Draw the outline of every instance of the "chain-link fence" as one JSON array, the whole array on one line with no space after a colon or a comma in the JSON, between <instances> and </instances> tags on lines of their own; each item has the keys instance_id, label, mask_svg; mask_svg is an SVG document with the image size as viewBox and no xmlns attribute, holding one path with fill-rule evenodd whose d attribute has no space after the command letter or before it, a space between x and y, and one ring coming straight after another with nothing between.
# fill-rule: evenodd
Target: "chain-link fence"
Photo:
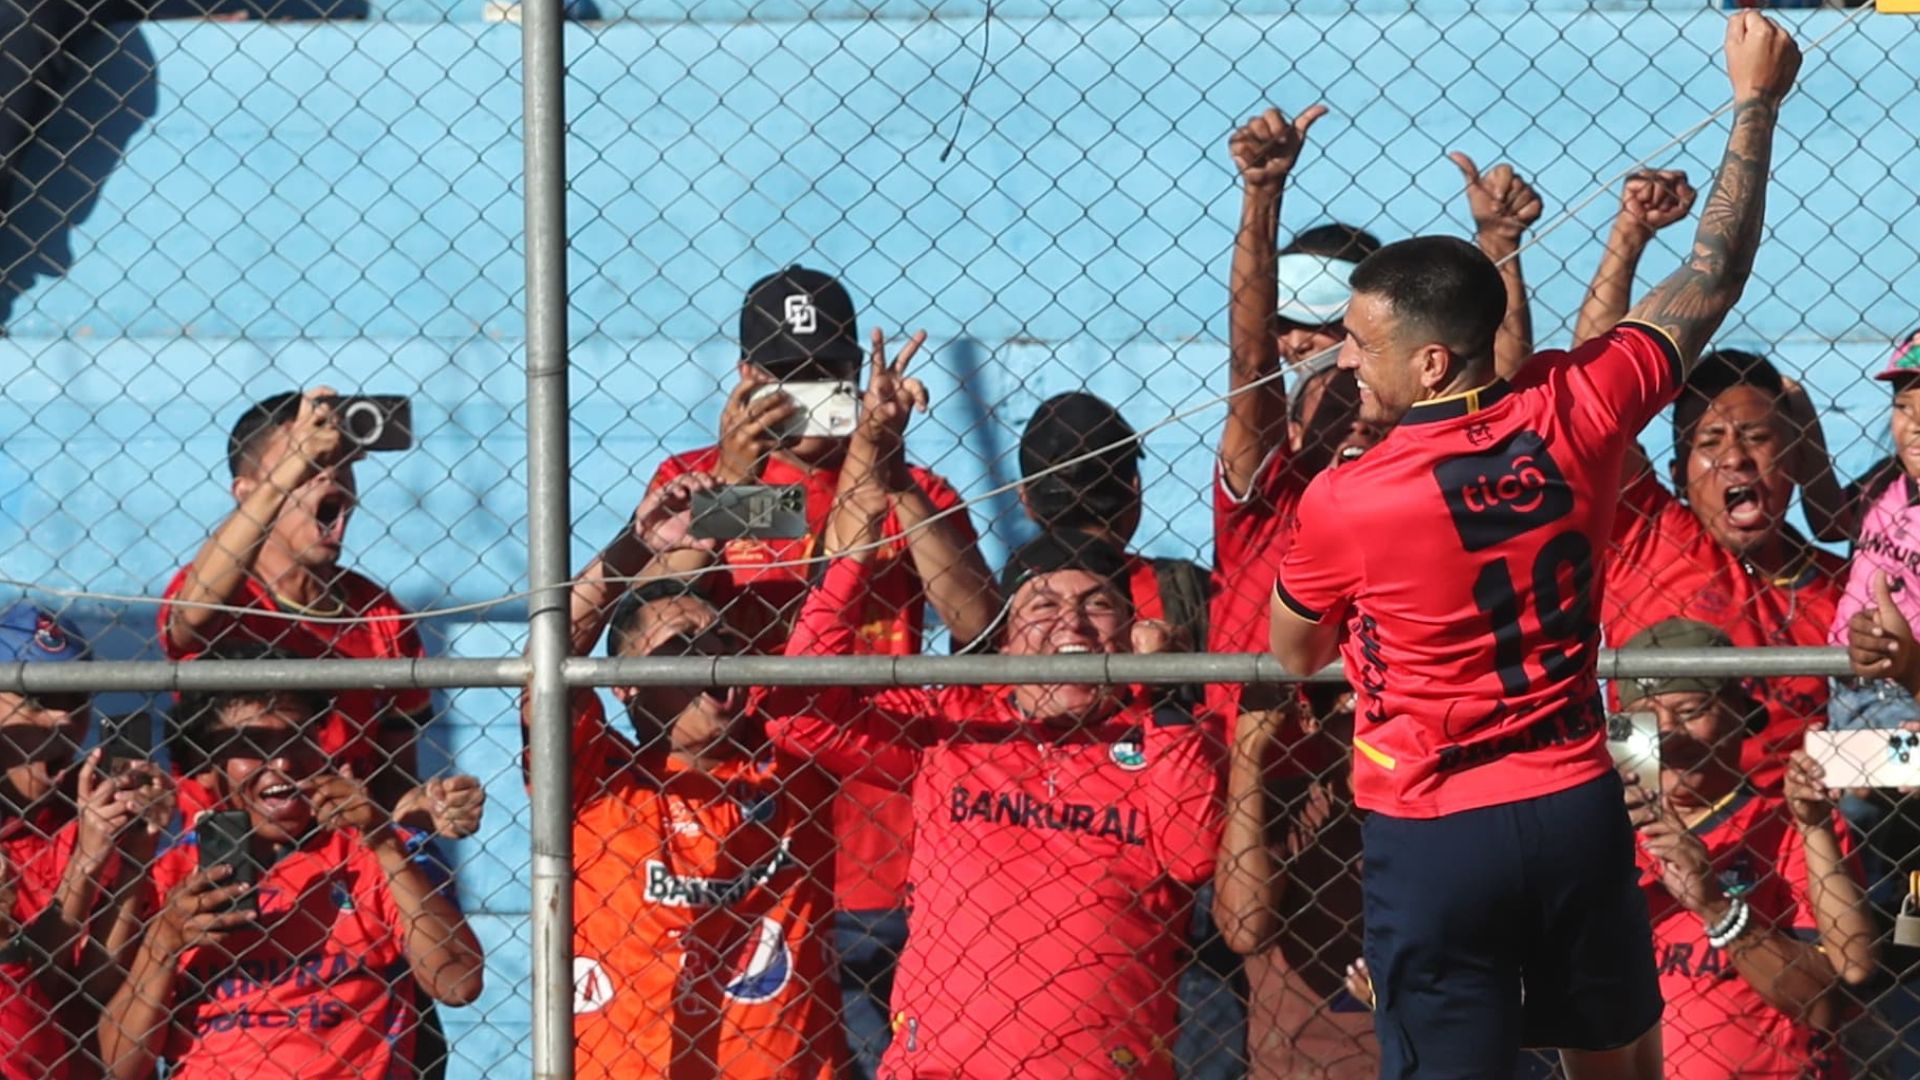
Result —
<instances>
[{"instance_id":1,"label":"chain-link fence","mask_svg":"<svg viewBox=\"0 0 1920 1080\"><path fill-rule=\"evenodd\" d=\"M1597 337L1685 253L1724 141L1723 13L1694 2L1481 4L671 3L100 4L20 1L3 11L5 180L0 578L30 601L0 616L0 895L0 1076L1373 1076L1378 1061L1364 967L1351 695L1336 677L1300 686L1263 656L1269 593L1306 482L1372 449L1348 376L1330 375L1351 265L1381 243L1432 231L1468 237L1523 276L1532 326L1510 325L1500 347L1519 357ZM1616 748L1696 842L1691 862L1643 854L1671 1075L1920 1075L1920 994L1892 937L1915 847L1907 691L1850 675L1834 629L1903 602L1872 593L1871 570L1910 576L1920 547L1906 374L1920 369L1916 24L1859 10L1778 13L1808 54L1779 126L1766 234L1750 286L1679 405L1650 424L1623 489L1598 611ZM1787 784L1790 757L1818 721L1840 730L1811 741L1833 771L1864 767L1831 809ZM1296 147L1285 135L1314 103L1328 107Z\"/></svg>"}]
</instances>

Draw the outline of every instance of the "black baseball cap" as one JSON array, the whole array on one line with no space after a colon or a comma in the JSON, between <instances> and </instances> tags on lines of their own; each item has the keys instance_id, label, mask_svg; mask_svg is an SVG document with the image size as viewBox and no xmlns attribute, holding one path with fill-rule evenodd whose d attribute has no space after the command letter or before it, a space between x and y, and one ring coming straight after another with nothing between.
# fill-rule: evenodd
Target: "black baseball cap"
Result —
<instances>
[{"instance_id":1,"label":"black baseball cap","mask_svg":"<svg viewBox=\"0 0 1920 1080\"><path fill-rule=\"evenodd\" d=\"M762 278L750 287L740 316L740 344L742 359L782 378L795 376L845 378L857 376L865 355L859 344L853 300L842 284L827 273L793 265Z\"/></svg>"},{"instance_id":2,"label":"black baseball cap","mask_svg":"<svg viewBox=\"0 0 1920 1080\"><path fill-rule=\"evenodd\" d=\"M1099 537L1076 529L1054 529L1043 533L1014 551L1001 571L1002 595L1009 601L1025 582L1035 577L1062 570L1082 570L1108 580L1124 591L1129 558L1116 544Z\"/></svg>"},{"instance_id":3,"label":"black baseball cap","mask_svg":"<svg viewBox=\"0 0 1920 1080\"><path fill-rule=\"evenodd\" d=\"M1120 444L1113 450L1063 469L1058 475L1077 485L1097 484L1103 481L1130 480L1136 477L1143 452L1135 431L1114 406L1095 395L1077 391L1058 395L1040 404L1029 421L1020 441L1019 459L1023 479L1048 468L1096 450Z\"/></svg>"}]
</instances>

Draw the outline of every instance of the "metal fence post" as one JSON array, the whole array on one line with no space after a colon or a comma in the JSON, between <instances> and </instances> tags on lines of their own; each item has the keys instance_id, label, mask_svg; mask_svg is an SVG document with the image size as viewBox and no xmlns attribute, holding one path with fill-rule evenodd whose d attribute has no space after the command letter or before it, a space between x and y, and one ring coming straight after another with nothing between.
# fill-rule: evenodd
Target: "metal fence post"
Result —
<instances>
[{"instance_id":1,"label":"metal fence post","mask_svg":"<svg viewBox=\"0 0 1920 1080\"><path fill-rule=\"evenodd\" d=\"M569 1080L573 1075L572 980L572 874L568 694L561 671L569 650L568 578L570 557L568 370L565 192L566 186L562 0L526 0L522 3L525 177L529 588L536 591L530 603L532 840L531 907L533 1002L532 1029L534 1074L542 1080Z\"/></svg>"}]
</instances>

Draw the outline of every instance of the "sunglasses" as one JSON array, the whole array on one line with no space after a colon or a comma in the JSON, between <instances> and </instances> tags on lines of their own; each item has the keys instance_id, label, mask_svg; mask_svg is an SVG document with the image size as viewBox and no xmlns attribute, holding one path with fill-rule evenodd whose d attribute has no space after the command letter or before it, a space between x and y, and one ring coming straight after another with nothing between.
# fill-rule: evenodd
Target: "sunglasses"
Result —
<instances>
[{"instance_id":1,"label":"sunglasses","mask_svg":"<svg viewBox=\"0 0 1920 1080\"><path fill-rule=\"evenodd\" d=\"M746 650L746 641L739 633L724 625L715 625L698 634L677 633L662 640L646 654L650 658L677 657L718 657L739 655Z\"/></svg>"},{"instance_id":2,"label":"sunglasses","mask_svg":"<svg viewBox=\"0 0 1920 1080\"><path fill-rule=\"evenodd\" d=\"M234 730L216 731L213 737L219 741L206 755L213 761L219 763L238 760L266 762L281 758L304 759L322 756L321 750L306 731L278 728L252 727Z\"/></svg>"}]
</instances>

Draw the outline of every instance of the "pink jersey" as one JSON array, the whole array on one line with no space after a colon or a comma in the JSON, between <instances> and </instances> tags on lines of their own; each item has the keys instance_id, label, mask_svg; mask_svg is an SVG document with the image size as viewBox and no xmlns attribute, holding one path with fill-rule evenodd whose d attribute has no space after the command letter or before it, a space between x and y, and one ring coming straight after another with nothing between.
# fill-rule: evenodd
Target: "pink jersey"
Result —
<instances>
[{"instance_id":1,"label":"pink jersey","mask_svg":"<svg viewBox=\"0 0 1920 1080\"><path fill-rule=\"evenodd\" d=\"M1885 572L1894 588L1893 597L1896 605L1912 625L1920 625L1920 485L1912 476L1903 474L1868 509L1862 522L1844 592L1837 605L1830 632L1830 643L1844 647L1848 641L1847 625L1855 613L1875 606L1873 579L1876 572Z\"/></svg>"},{"instance_id":2,"label":"pink jersey","mask_svg":"<svg viewBox=\"0 0 1920 1080\"><path fill-rule=\"evenodd\" d=\"M779 737L839 773L912 782L916 844L909 874L912 920L893 991L894 1037L881 1072L888 1077L1171 1078L1179 947L1185 937L1192 886L1211 878L1220 827L1221 767L1216 743L1182 713L1155 713L1134 704L1104 723L1069 731L1048 730L1020 716L1004 688L954 688L940 691L781 690L766 698ZM789 655L848 655L855 651L857 628L847 617L866 588L867 564L844 558L833 563L802 611Z\"/></svg>"}]
</instances>

